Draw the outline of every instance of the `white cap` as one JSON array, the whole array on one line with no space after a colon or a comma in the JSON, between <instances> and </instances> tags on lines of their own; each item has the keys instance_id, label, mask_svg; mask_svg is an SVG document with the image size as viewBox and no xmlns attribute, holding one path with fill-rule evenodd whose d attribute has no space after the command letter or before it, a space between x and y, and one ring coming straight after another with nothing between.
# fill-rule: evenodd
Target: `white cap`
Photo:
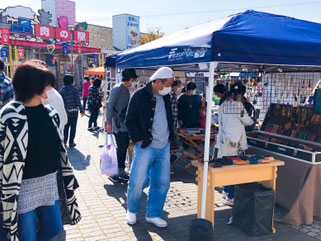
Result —
<instances>
[{"instance_id":1,"label":"white cap","mask_svg":"<svg viewBox=\"0 0 321 241\"><path fill-rule=\"evenodd\" d=\"M150 78L151 81L158 79L165 79L172 78L174 77L174 73L172 69L168 67L162 67L158 69Z\"/></svg>"}]
</instances>

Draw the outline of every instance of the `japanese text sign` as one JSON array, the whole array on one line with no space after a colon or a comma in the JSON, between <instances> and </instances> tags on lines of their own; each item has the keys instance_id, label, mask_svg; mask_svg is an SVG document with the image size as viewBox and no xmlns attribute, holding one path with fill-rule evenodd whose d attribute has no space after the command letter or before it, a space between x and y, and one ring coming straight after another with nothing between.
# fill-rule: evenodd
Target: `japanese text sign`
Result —
<instances>
[{"instance_id":1,"label":"japanese text sign","mask_svg":"<svg viewBox=\"0 0 321 241\"><path fill-rule=\"evenodd\" d=\"M68 29L56 28L56 39L58 39L62 41L67 41L71 40L71 33Z\"/></svg>"},{"instance_id":2,"label":"japanese text sign","mask_svg":"<svg viewBox=\"0 0 321 241\"><path fill-rule=\"evenodd\" d=\"M81 31L76 31L78 30L74 31L74 40L80 42L84 43L88 43L89 41L89 32Z\"/></svg>"},{"instance_id":3,"label":"japanese text sign","mask_svg":"<svg viewBox=\"0 0 321 241\"><path fill-rule=\"evenodd\" d=\"M40 25L36 25L35 28L36 36L41 38L42 39L53 39L54 37L54 28L50 26Z\"/></svg>"}]
</instances>

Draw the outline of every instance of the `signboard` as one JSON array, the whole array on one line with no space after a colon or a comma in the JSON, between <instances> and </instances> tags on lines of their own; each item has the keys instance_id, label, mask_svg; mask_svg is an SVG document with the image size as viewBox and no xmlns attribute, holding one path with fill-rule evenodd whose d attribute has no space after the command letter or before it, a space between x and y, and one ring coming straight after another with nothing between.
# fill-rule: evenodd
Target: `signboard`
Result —
<instances>
[{"instance_id":1,"label":"signboard","mask_svg":"<svg viewBox=\"0 0 321 241\"><path fill-rule=\"evenodd\" d=\"M24 59L24 51L23 47L18 47L17 54L18 54L18 58L20 59Z\"/></svg>"},{"instance_id":2,"label":"signboard","mask_svg":"<svg viewBox=\"0 0 321 241\"><path fill-rule=\"evenodd\" d=\"M37 38L42 39L54 39L54 28L50 26L41 25L37 24L36 26L35 24L35 34Z\"/></svg>"},{"instance_id":3,"label":"signboard","mask_svg":"<svg viewBox=\"0 0 321 241\"><path fill-rule=\"evenodd\" d=\"M94 54L93 56L93 60L94 64L98 64L98 54Z\"/></svg>"},{"instance_id":4,"label":"signboard","mask_svg":"<svg viewBox=\"0 0 321 241\"><path fill-rule=\"evenodd\" d=\"M66 43L62 43L63 53L64 55L68 54L68 44Z\"/></svg>"},{"instance_id":5,"label":"signboard","mask_svg":"<svg viewBox=\"0 0 321 241\"><path fill-rule=\"evenodd\" d=\"M9 44L9 28L7 27L1 27L1 44Z\"/></svg>"},{"instance_id":6,"label":"signboard","mask_svg":"<svg viewBox=\"0 0 321 241\"><path fill-rule=\"evenodd\" d=\"M81 43L79 42L76 44L77 48L77 54L80 55L81 53Z\"/></svg>"},{"instance_id":7,"label":"signboard","mask_svg":"<svg viewBox=\"0 0 321 241\"><path fill-rule=\"evenodd\" d=\"M1 49L1 57L3 58L8 57L8 50L7 46L3 46Z\"/></svg>"},{"instance_id":8,"label":"signboard","mask_svg":"<svg viewBox=\"0 0 321 241\"><path fill-rule=\"evenodd\" d=\"M71 40L71 33L68 29L56 28L56 39L61 41L64 42Z\"/></svg>"},{"instance_id":9,"label":"signboard","mask_svg":"<svg viewBox=\"0 0 321 241\"><path fill-rule=\"evenodd\" d=\"M89 32L75 30L74 33L74 41L85 43L89 43Z\"/></svg>"},{"instance_id":10,"label":"signboard","mask_svg":"<svg viewBox=\"0 0 321 241\"><path fill-rule=\"evenodd\" d=\"M127 15L127 32L126 30L127 36L127 49L130 48L135 47L138 45L139 35L139 16Z\"/></svg>"}]
</instances>

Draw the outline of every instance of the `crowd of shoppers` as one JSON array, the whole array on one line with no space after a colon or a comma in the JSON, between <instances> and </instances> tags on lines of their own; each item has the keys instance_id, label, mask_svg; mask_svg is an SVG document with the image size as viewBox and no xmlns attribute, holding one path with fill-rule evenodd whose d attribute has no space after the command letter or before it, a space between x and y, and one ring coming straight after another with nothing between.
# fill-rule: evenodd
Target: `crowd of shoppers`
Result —
<instances>
[{"instance_id":1,"label":"crowd of shoppers","mask_svg":"<svg viewBox=\"0 0 321 241\"><path fill-rule=\"evenodd\" d=\"M26 61L17 68L12 82L4 73L4 64L0 59L0 187L1 193L0 240L50 240L61 232L64 223L77 224L81 218L74 194L78 184L71 168L65 148L67 144L71 148L76 147L75 138L79 113L83 116L88 105L89 112L88 131L99 130L97 120L102 103L101 90L101 79L84 77L81 103L79 91L74 85L73 75L65 75L63 79L64 85L59 92L55 90L55 75L40 61ZM122 80L112 88L106 106L106 131L113 134L116 140L119 175L108 177L113 182L128 181L126 218L129 225L134 225L137 221L137 214L140 210L144 188L149 184L149 190L146 208L146 221L160 227L167 227L167 222L161 218L164 205L170 185L170 144L175 142L174 129L205 128L206 118L206 109L204 100L196 91L196 83L189 81L182 90L182 83L174 78L174 71L167 67L160 67L150 78L149 82L142 86L131 95L131 90L138 77L134 69L126 69L122 71ZM247 113L247 106L244 102L244 87L237 83L228 92L223 84L215 86L214 93L220 98L219 121L220 128L217 139L215 157L232 156L239 154L239 151L247 149L245 126L253 125L253 120ZM134 151L130 174L125 168L126 156L130 141L134 143ZM238 107L242 102L245 109L242 115L223 112L228 106ZM229 204L233 204L233 186L223 187L223 194ZM13 170L20 170L21 174L17 175ZM58 191L58 187L65 189L65 191ZM9 141L17 145L8 145Z\"/></svg>"}]
</instances>

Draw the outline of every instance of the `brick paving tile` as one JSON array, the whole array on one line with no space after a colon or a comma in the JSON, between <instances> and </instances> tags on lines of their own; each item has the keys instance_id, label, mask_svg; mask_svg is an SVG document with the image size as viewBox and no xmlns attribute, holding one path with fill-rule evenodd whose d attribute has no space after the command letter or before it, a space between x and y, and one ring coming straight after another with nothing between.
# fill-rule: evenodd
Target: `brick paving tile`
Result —
<instances>
[{"instance_id":1,"label":"brick paving tile","mask_svg":"<svg viewBox=\"0 0 321 241\"><path fill-rule=\"evenodd\" d=\"M138 223L134 226L128 226L125 219L127 204L126 206L127 183L120 183L114 184L110 182L107 176L100 174L100 152L99 148L103 143L104 138L101 133L93 133L87 131L88 117L78 118L77 134L75 141L77 145L76 148L68 150L68 154L76 176L81 187L76 191L76 195L83 218L78 225L64 227L65 233L54 240L57 241L106 241L137 240L141 241L148 240L166 240L170 241L179 240L188 240L189 230L189 223L196 218L197 202L197 186L195 180L195 168L184 169L188 162L187 160L181 160L176 166L176 174L171 176L171 185L165 205L163 218L168 221L170 227L163 229L158 228L146 222L145 217L146 200L148 189L144 190L141 212L138 215ZM225 225L231 213L231 208L224 205L224 201L220 195L216 195L215 231L214 236L216 241L257 241L278 240L310 241L321 240L321 221L319 220L311 225L306 225L296 228L291 227L280 223L276 223L277 234L269 235L255 238L251 238L247 236L234 226Z\"/></svg>"}]
</instances>

